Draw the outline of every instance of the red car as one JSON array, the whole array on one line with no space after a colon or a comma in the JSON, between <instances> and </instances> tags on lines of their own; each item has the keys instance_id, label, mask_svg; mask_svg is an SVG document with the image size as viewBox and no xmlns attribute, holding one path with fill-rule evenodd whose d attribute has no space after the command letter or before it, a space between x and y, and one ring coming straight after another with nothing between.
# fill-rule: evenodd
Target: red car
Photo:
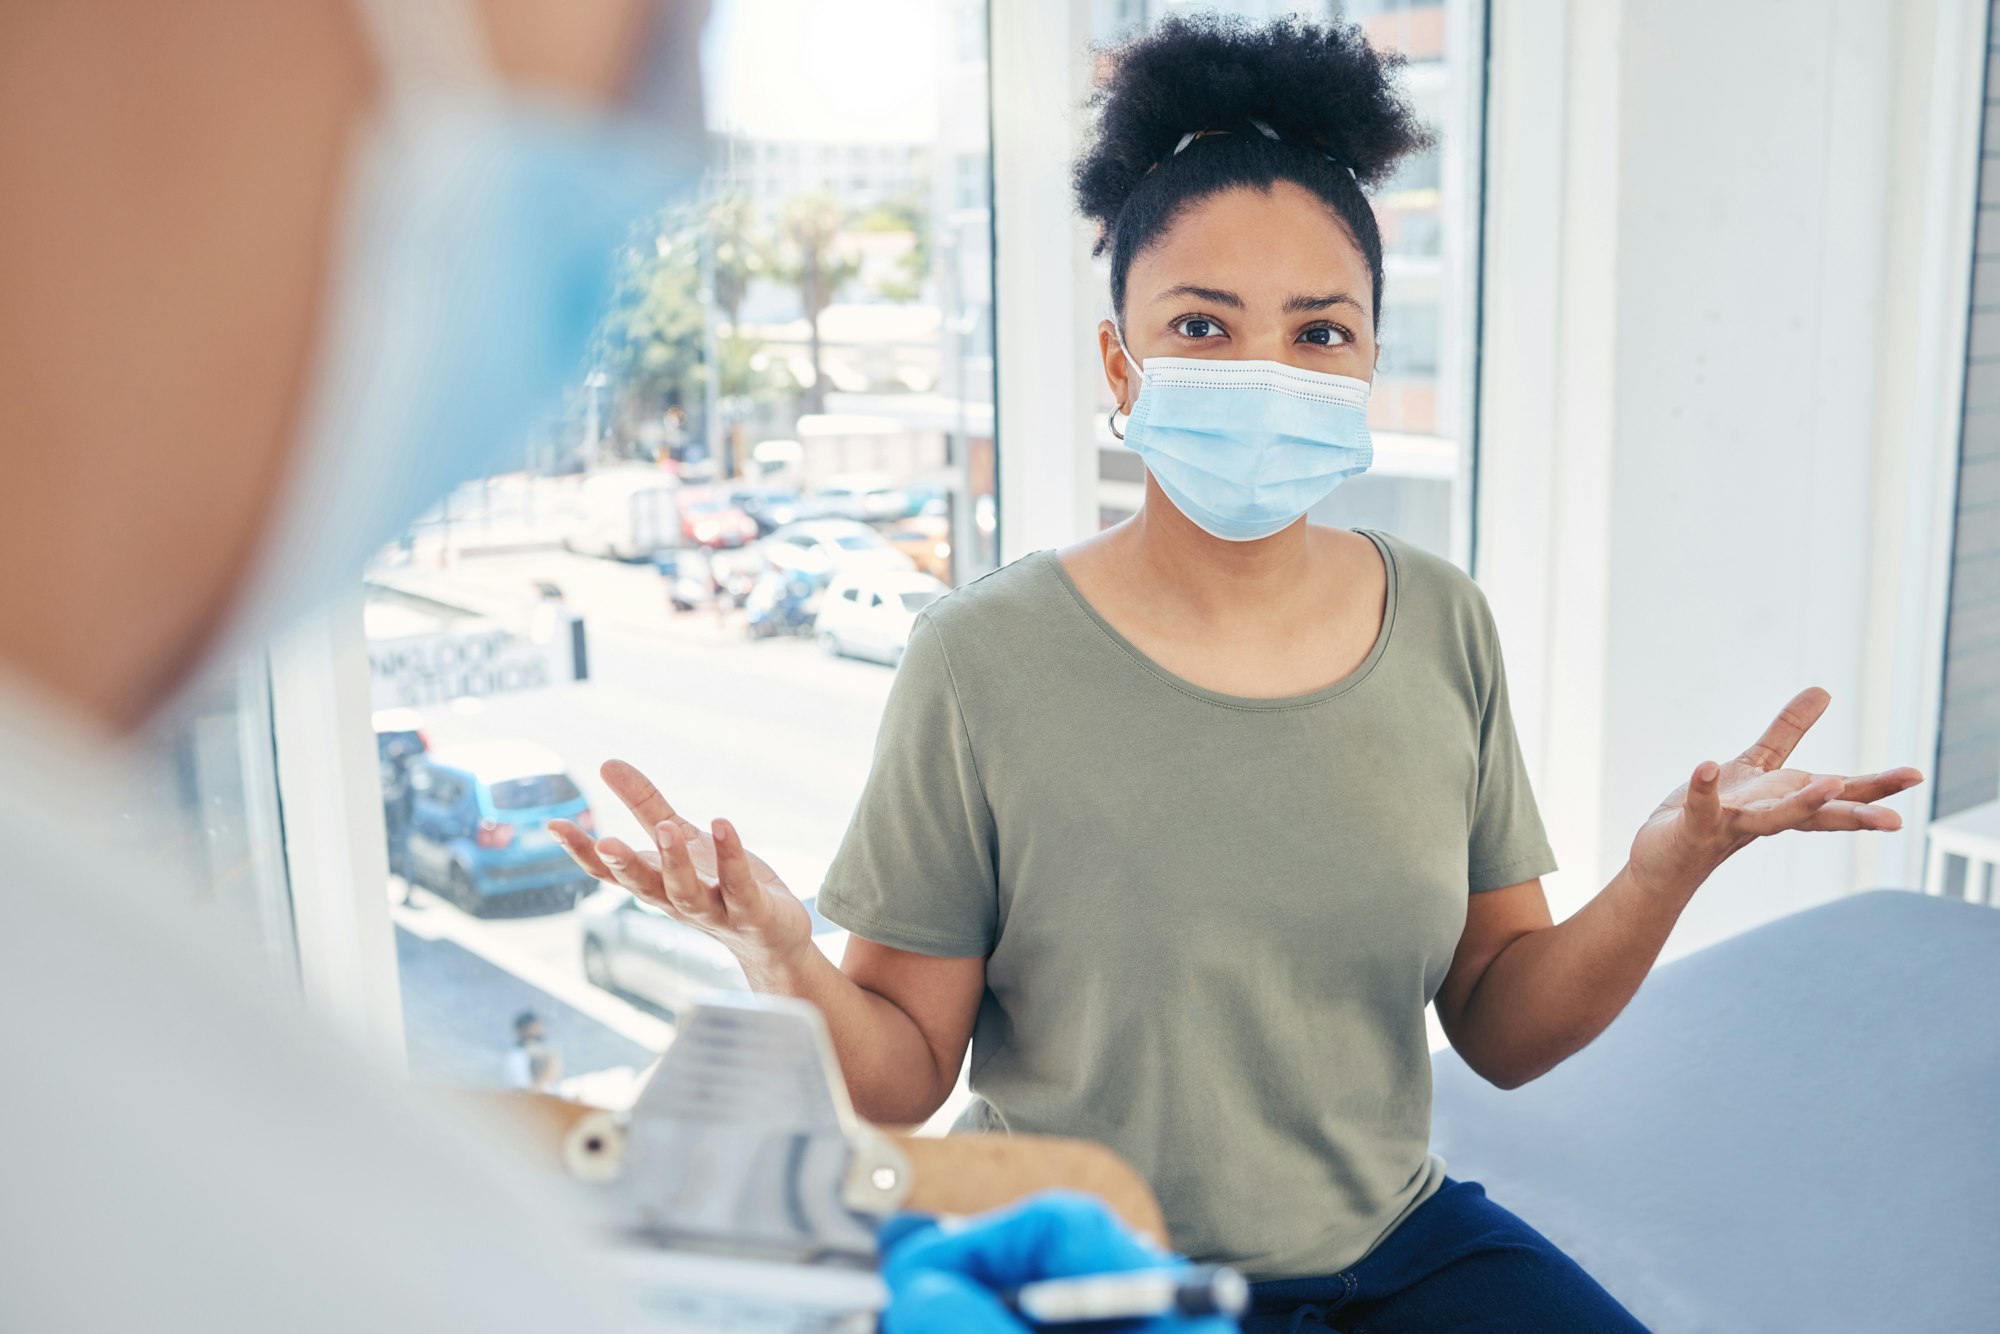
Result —
<instances>
[{"instance_id":1,"label":"red car","mask_svg":"<svg viewBox=\"0 0 2000 1334\"><path fill-rule=\"evenodd\" d=\"M754 520L742 510L706 490L694 491L683 488L678 499L684 541L712 549L740 547L758 538L759 530Z\"/></svg>"}]
</instances>

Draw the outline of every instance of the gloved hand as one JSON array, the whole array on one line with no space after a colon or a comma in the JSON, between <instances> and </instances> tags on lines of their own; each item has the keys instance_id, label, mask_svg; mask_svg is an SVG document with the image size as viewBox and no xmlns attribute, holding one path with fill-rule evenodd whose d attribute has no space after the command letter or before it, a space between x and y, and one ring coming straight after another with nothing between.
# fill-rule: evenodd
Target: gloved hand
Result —
<instances>
[{"instance_id":1,"label":"gloved hand","mask_svg":"<svg viewBox=\"0 0 2000 1334\"><path fill-rule=\"evenodd\" d=\"M1185 1263L1127 1229L1098 1200L1080 1194L1055 1192L1039 1195L946 1232L935 1221L902 1214L884 1227L882 1274L891 1292L890 1303L882 1318L882 1334L1021 1334L1031 1328L1003 1305L996 1294L1042 1279L1175 1266ZM1139 1322L1089 1326L1094 1331L1118 1330L1123 1334L1237 1334L1235 1323L1219 1317L1164 1316Z\"/></svg>"}]
</instances>

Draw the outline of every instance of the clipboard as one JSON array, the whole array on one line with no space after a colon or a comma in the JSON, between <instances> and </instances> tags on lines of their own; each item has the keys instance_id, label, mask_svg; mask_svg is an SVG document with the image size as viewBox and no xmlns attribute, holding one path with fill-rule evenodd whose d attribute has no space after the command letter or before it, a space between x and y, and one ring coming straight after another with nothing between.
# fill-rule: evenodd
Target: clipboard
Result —
<instances>
[{"instance_id":1,"label":"clipboard","mask_svg":"<svg viewBox=\"0 0 2000 1334\"><path fill-rule=\"evenodd\" d=\"M980 1134L925 1137L876 1128L855 1115L820 1011L803 1000L717 992L686 1010L671 1045L629 1111L619 1114L539 1094L462 1094L514 1129L514 1139L537 1165L570 1175L598 1196L611 1227L610 1250L649 1314L674 1329L834 1334L870 1329L885 1296L876 1275L875 1235L882 1220L901 1210L942 1215L974 1215L1054 1187L1095 1194L1132 1228L1166 1245L1164 1215L1146 1182L1114 1152L1091 1142L1050 1137Z\"/></svg>"}]
</instances>

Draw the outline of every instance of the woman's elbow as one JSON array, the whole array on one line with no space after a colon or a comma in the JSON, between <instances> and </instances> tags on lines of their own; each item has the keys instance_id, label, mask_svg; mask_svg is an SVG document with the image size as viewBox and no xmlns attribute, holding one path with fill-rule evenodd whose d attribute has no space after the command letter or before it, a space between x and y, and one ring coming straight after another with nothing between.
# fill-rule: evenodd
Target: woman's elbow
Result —
<instances>
[{"instance_id":1,"label":"woman's elbow","mask_svg":"<svg viewBox=\"0 0 2000 1334\"><path fill-rule=\"evenodd\" d=\"M1460 1049L1459 1054L1469 1068L1490 1084L1504 1091L1514 1091L1545 1075L1561 1061L1525 1057L1519 1054L1473 1054Z\"/></svg>"}]
</instances>

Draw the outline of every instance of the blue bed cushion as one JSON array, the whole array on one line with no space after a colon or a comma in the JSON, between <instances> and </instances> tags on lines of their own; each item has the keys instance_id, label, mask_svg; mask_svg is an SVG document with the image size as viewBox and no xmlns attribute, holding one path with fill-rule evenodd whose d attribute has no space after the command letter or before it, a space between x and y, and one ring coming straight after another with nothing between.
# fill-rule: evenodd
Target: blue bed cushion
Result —
<instances>
[{"instance_id":1,"label":"blue bed cushion","mask_svg":"<svg viewBox=\"0 0 2000 1334\"><path fill-rule=\"evenodd\" d=\"M1436 1057L1435 1142L1453 1176L1483 1182L1491 1195L1566 1249L1653 1330L1670 1332L2000 1331L2000 910L1894 890L1849 897L1779 920L1658 969L1623 1015L1595 1043L1543 1078L1510 1093L1490 1087L1447 1050Z\"/></svg>"}]
</instances>

